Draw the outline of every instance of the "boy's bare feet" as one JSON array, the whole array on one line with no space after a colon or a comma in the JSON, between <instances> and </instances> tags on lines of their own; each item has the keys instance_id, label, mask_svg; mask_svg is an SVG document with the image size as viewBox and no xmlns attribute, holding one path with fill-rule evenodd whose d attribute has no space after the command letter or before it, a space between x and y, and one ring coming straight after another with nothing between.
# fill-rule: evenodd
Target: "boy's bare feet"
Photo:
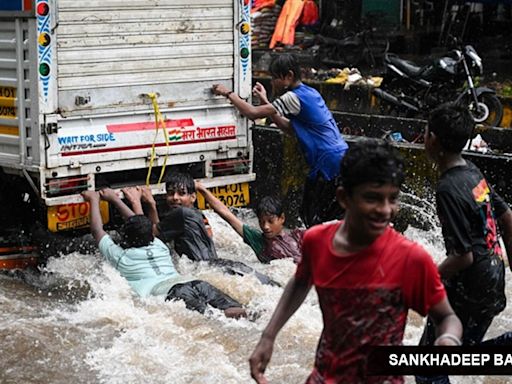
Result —
<instances>
[{"instance_id":1,"label":"boy's bare feet","mask_svg":"<svg viewBox=\"0 0 512 384\"><path fill-rule=\"evenodd\" d=\"M244 318L247 317L247 313L245 309L241 307L232 307L224 310L225 317L238 319L244 317Z\"/></svg>"}]
</instances>

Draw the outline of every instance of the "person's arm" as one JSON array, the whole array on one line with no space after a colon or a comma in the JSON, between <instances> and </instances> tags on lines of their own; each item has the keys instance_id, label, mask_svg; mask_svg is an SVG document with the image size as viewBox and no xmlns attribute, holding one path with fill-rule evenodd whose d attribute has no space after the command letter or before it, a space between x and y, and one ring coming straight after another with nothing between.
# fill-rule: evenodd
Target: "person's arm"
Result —
<instances>
[{"instance_id":1,"label":"person's arm","mask_svg":"<svg viewBox=\"0 0 512 384\"><path fill-rule=\"evenodd\" d=\"M104 230L99 206L100 198L99 193L95 191L82 191L82 196L86 202L89 202L90 208L90 221L91 233L95 240L98 245L103 237L108 234Z\"/></svg>"},{"instance_id":2,"label":"person's arm","mask_svg":"<svg viewBox=\"0 0 512 384\"><path fill-rule=\"evenodd\" d=\"M285 133L292 134L293 130L289 119L281 115L274 106L270 103L268 99L266 90L261 83L257 82L253 89L253 93L260 99L260 105L271 105L274 109L274 113L270 114L269 116L279 129L283 130Z\"/></svg>"},{"instance_id":3,"label":"person's arm","mask_svg":"<svg viewBox=\"0 0 512 384\"><path fill-rule=\"evenodd\" d=\"M158 229L158 223L160 222L157 210L156 201L155 201L150 189L146 186L138 186L136 187L130 187L122 189L126 199L129 201L135 214L139 215L143 215L144 211L142 206L142 202L146 203L147 209L147 214L148 218L152 221L153 225L153 234L157 237L160 233Z\"/></svg>"},{"instance_id":4,"label":"person's arm","mask_svg":"<svg viewBox=\"0 0 512 384\"><path fill-rule=\"evenodd\" d=\"M439 274L441 275L441 278L445 280L450 278L460 271L461 271L471 266L473 262L473 254L471 251L465 253L461 255L449 254L441 263L438 267Z\"/></svg>"},{"instance_id":5,"label":"person's arm","mask_svg":"<svg viewBox=\"0 0 512 384\"><path fill-rule=\"evenodd\" d=\"M255 120L259 118L270 117L277 127L287 133L292 133L293 131L289 119L280 115L276 109L268 100L266 96L266 92L261 84L258 82L254 88L254 93L260 97L261 103L259 106L254 106L241 98L233 92L228 90L225 86L216 83L212 88L212 92L217 95L225 96L240 112L243 115L251 120ZM265 96L260 96L264 93Z\"/></svg>"},{"instance_id":6,"label":"person's arm","mask_svg":"<svg viewBox=\"0 0 512 384\"><path fill-rule=\"evenodd\" d=\"M469 219L470 214L467 209L466 205L450 190L444 189L436 193L436 200L438 217L442 227L442 232L447 252L447 258L437 267L442 279L448 279L457 273L471 266L473 262L471 226Z\"/></svg>"},{"instance_id":7,"label":"person's arm","mask_svg":"<svg viewBox=\"0 0 512 384\"><path fill-rule=\"evenodd\" d=\"M100 190L99 194L103 200L107 201L113 205L120 213L124 220L130 217L136 215L121 199L114 190L108 188Z\"/></svg>"},{"instance_id":8,"label":"person's arm","mask_svg":"<svg viewBox=\"0 0 512 384\"><path fill-rule=\"evenodd\" d=\"M509 268L510 268L512 272L512 210L508 208L505 212L498 217L498 223L499 227L505 247L509 264Z\"/></svg>"},{"instance_id":9,"label":"person's arm","mask_svg":"<svg viewBox=\"0 0 512 384\"><path fill-rule=\"evenodd\" d=\"M144 214L141 201L142 196L142 192L140 188L138 187L129 187L121 189L126 199L130 204L134 213L135 214L139 215L143 215Z\"/></svg>"},{"instance_id":10,"label":"person's arm","mask_svg":"<svg viewBox=\"0 0 512 384\"><path fill-rule=\"evenodd\" d=\"M249 360L251 373L252 378L259 384L267 383L264 373L267 366L271 358L275 339L278 333L281 329L304 301L312 285L292 277L286 286L277 306L269 322L265 328L258 343Z\"/></svg>"},{"instance_id":11,"label":"person's arm","mask_svg":"<svg viewBox=\"0 0 512 384\"><path fill-rule=\"evenodd\" d=\"M160 221L158 214L156 202L151 191L149 187L145 186L141 186L140 188L142 195L142 200L146 207L147 215L152 222L155 227Z\"/></svg>"},{"instance_id":12,"label":"person's arm","mask_svg":"<svg viewBox=\"0 0 512 384\"><path fill-rule=\"evenodd\" d=\"M445 298L431 308L428 313L436 325L436 332L437 338L434 343L434 345L445 346L454 346L461 345L462 329L463 331L462 325L452 308L447 298Z\"/></svg>"},{"instance_id":13,"label":"person's arm","mask_svg":"<svg viewBox=\"0 0 512 384\"><path fill-rule=\"evenodd\" d=\"M293 134L293 130L289 119L279 114L280 113L276 113L270 116L270 117L275 124L279 128L284 132L288 134Z\"/></svg>"},{"instance_id":14,"label":"person's arm","mask_svg":"<svg viewBox=\"0 0 512 384\"><path fill-rule=\"evenodd\" d=\"M214 211L226 221L239 235L243 237L243 225L242 221L235 216L230 210L201 183L196 181L195 184L196 191L202 194L206 201Z\"/></svg>"},{"instance_id":15,"label":"person's arm","mask_svg":"<svg viewBox=\"0 0 512 384\"><path fill-rule=\"evenodd\" d=\"M214 84L212 87L212 93L216 95L220 95L226 97L239 111L243 115L251 120L255 120L259 118L268 117L276 113L277 112L273 105L269 103L262 104L258 106L254 106L238 96L238 95L221 84Z\"/></svg>"}]
</instances>

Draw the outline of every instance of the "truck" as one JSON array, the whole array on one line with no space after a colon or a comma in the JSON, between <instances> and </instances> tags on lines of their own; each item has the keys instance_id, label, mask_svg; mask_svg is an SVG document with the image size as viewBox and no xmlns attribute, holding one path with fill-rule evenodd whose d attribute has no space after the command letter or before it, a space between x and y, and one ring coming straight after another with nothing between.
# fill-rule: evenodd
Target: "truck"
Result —
<instances>
[{"instance_id":1,"label":"truck","mask_svg":"<svg viewBox=\"0 0 512 384\"><path fill-rule=\"evenodd\" d=\"M211 94L211 86L216 83L224 84L246 100L251 98L250 0L92 0L85 2L70 0L0 0L0 221L0 268L22 267L37 262L37 249L30 241L30 228L38 221L51 231L65 233L89 226L89 207L79 195L83 190L97 190L105 186L119 190L127 186L147 184L155 195L165 194L164 174L175 171L185 171L201 181L230 206L243 206L249 204L249 183L255 179L250 123L224 97ZM114 222L107 202L101 208L104 224ZM200 209L205 202L199 199Z\"/></svg>"}]
</instances>

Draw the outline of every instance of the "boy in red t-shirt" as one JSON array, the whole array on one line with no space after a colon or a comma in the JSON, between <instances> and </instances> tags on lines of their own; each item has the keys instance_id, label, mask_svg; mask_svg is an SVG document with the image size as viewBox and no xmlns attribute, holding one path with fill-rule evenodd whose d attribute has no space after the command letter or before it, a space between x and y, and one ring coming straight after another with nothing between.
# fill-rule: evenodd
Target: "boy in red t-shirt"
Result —
<instances>
[{"instance_id":1,"label":"boy in red t-shirt","mask_svg":"<svg viewBox=\"0 0 512 384\"><path fill-rule=\"evenodd\" d=\"M399 188L403 180L403 163L389 143L374 139L365 139L352 144L341 164L341 183L336 192L337 199L346 212L344 221L312 227L304 235L302 250L303 255L296 272L287 285L274 313L250 359L251 374L257 383L267 383L264 373L271 356L275 336L305 299L312 285L316 287L324 322L324 328L318 345L314 368L306 383L359 383L404 382L402 377L367 376L367 347L379 345L401 345L408 309L412 309L424 316L428 314L436 322L438 333L435 345L460 345L462 328L448 301L436 267L430 255L420 246L404 237L389 226L398 209Z\"/></svg>"}]
</instances>

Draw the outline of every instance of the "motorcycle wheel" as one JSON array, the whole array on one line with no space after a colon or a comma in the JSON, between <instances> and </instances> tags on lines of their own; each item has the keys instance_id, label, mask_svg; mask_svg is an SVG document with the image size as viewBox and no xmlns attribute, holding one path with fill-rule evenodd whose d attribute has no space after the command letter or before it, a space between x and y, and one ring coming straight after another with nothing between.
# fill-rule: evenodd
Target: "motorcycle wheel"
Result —
<instances>
[{"instance_id":1,"label":"motorcycle wheel","mask_svg":"<svg viewBox=\"0 0 512 384\"><path fill-rule=\"evenodd\" d=\"M497 96L493 94L489 93L485 93L478 96L478 108L472 100L468 105L469 110L473 118L477 124L482 124L487 125L493 127L498 126L503 116L503 106L501 102Z\"/></svg>"}]
</instances>

